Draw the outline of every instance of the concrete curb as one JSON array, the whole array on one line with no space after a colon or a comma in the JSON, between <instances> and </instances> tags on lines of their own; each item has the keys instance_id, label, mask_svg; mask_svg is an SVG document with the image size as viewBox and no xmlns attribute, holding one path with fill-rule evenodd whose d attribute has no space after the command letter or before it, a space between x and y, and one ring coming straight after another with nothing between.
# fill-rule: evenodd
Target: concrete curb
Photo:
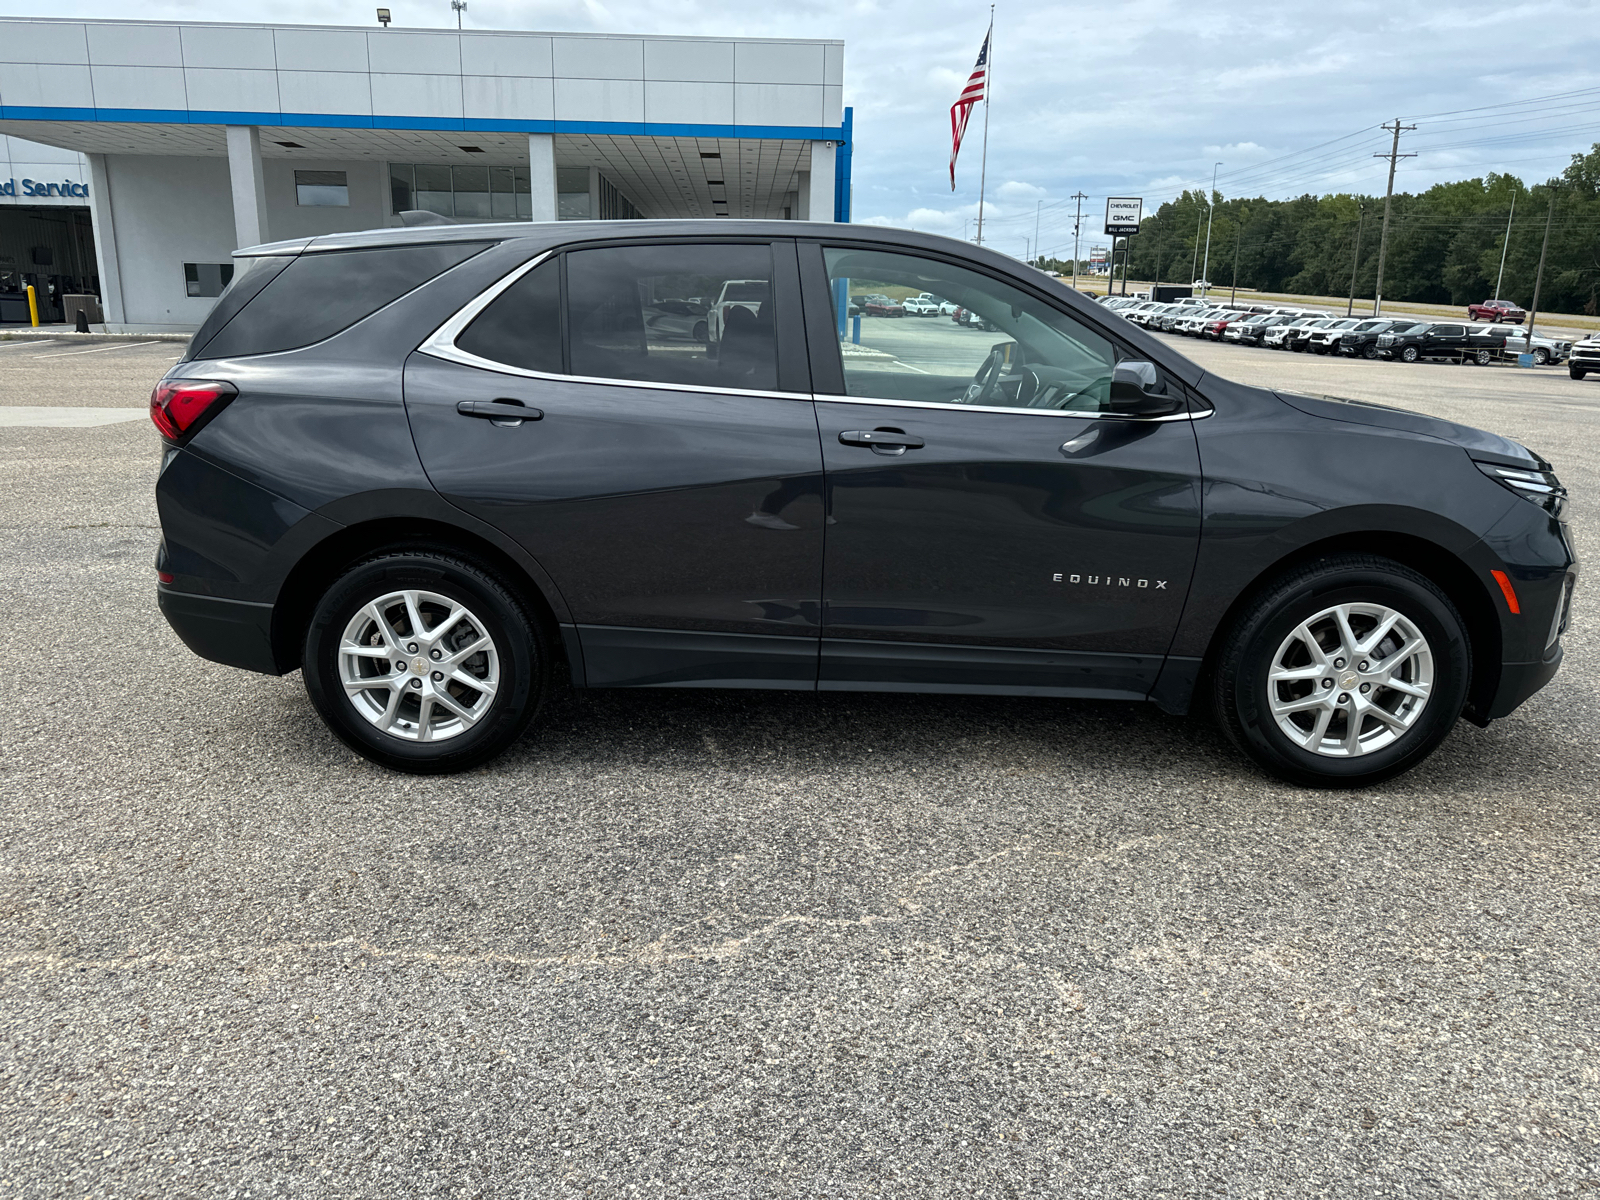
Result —
<instances>
[{"instance_id":1,"label":"concrete curb","mask_svg":"<svg viewBox=\"0 0 1600 1200\"><path fill-rule=\"evenodd\" d=\"M51 330L13 327L0 332L0 347L10 342L50 339L66 343L88 345L104 343L162 342L187 343L191 340L192 334L176 333L123 334L93 333L80 333L68 330Z\"/></svg>"}]
</instances>

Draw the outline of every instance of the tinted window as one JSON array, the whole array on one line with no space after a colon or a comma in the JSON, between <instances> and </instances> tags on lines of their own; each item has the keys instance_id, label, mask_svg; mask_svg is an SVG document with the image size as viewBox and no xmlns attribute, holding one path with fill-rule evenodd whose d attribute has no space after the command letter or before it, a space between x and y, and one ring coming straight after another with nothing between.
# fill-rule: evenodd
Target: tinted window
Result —
<instances>
[{"instance_id":1,"label":"tinted window","mask_svg":"<svg viewBox=\"0 0 1600 1200\"><path fill-rule=\"evenodd\" d=\"M560 320L560 263L553 257L520 278L490 304L455 341L460 349L490 360L525 369L553 373L562 372Z\"/></svg>"},{"instance_id":2,"label":"tinted window","mask_svg":"<svg viewBox=\"0 0 1600 1200\"><path fill-rule=\"evenodd\" d=\"M331 337L481 250L488 242L438 244L302 254L281 271L195 357L214 358L261 354L302 347Z\"/></svg>"},{"instance_id":3,"label":"tinted window","mask_svg":"<svg viewBox=\"0 0 1600 1200\"><path fill-rule=\"evenodd\" d=\"M1441 325L1433 327L1432 332L1438 335L1445 336L1464 336L1465 332L1465 327L1458 325Z\"/></svg>"},{"instance_id":4,"label":"tinted window","mask_svg":"<svg viewBox=\"0 0 1600 1200\"><path fill-rule=\"evenodd\" d=\"M766 245L703 244L604 248L571 252L566 256L568 332L572 375L740 389L771 390L777 382L771 251Z\"/></svg>"},{"instance_id":5,"label":"tinted window","mask_svg":"<svg viewBox=\"0 0 1600 1200\"><path fill-rule=\"evenodd\" d=\"M826 260L834 298L844 297L852 287L882 290L892 298L929 290L950 298L961 309L949 320L909 321L888 315L843 319L837 311L846 395L938 403L1096 411L1106 408L1116 355L1111 342L1058 309L1008 284L967 269L931 259L874 250L827 249Z\"/></svg>"},{"instance_id":6,"label":"tinted window","mask_svg":"<svg viewBox=\"0 0 1600 1200\"><path fill-rule=\"evenodd\" d=\"M244 258L237 266L231 280L191 340L185 357L192 359L197 356L224 326L292 261L292 257L271 257Z\"/></svg>"}]
</instances>

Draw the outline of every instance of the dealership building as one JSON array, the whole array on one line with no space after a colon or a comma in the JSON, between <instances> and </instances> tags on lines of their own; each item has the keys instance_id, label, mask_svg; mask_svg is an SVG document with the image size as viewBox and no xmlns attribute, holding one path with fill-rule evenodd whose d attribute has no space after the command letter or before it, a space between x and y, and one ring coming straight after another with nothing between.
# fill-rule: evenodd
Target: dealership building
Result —
<instances>
[{"instance_id":1,"label":"dealership building","mask_svg":"<svg viewBox=\"0 0 1600 1200\"><path fill-rule=\"evenodd\" d=\"M198 325L230 275L233 249L266 242L398 224L409 209L470 221L664 218L849 220L851 129L842 101L843 43L836 41L0 18L0 323L28 320L22 289L32 283L41 301L41 320L61 319L61 296L81 291L101 297L106 327L114 331L187 331Z\"/></svg>"}]
</instances>

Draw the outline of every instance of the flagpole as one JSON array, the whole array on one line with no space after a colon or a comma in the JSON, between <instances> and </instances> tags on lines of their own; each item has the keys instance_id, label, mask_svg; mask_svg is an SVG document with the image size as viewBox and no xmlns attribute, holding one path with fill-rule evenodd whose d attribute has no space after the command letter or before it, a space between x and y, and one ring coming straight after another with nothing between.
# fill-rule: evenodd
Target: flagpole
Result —
<instances>
[{"instance_id":1,"label":"flagpole","mask_svg":"<svg viewBox=\"0 0 1600 1200\"><path fill-rule=\"evenodd\" d=\"M993 49L992 34L994 19L994 4L991 4L991 24L986 38L987 54L986 72L984 82L984 94L985 112L980 180L980 198L976 244L982 246L984 203L986 184L987 135L989 119L989 107L993 73Z\"/></svg>"}]
</instances>

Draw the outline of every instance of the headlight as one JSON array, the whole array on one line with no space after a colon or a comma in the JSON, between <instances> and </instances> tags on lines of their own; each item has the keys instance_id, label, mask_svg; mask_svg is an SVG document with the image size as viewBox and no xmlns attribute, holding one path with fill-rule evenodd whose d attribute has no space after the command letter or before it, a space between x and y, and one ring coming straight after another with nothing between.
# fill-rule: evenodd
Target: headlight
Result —
<instances>
[{"instance_id":1,"label":"headlight","mask_svg":"<svg viewBox=\"0 0 1600 1200\"><path fill-rule=\"evenodd\" d=\"M1543 508L1558 520L1564 518L1569 493L1553 472L1539 469L1516 468L1474 460L1480 471L1520 495Z\"/></svg>"}]
</instances>

